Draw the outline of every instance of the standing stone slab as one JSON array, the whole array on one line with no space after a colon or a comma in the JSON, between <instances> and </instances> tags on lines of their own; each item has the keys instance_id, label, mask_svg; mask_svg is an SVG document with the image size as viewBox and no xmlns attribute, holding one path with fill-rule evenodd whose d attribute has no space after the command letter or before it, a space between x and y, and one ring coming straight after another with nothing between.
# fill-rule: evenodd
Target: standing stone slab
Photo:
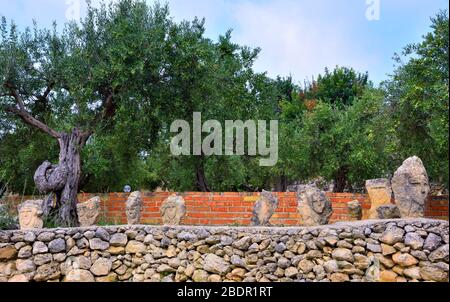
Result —
<instances>
[{"instance_id":1,"label":"standing stone slab","mask_svg":"<svg viewBox=\"0 0 450 302\"><path fill-rule=\"evenodd\" d=\"M325 192L320 190L316 187L312 186L300 186L297 192L298 206L298 210L301 216L301 224L307 226L328 224L329 219L332 214L332 208L330 200L326 197Z\"/></svg>"},{"instance_id":2,"label":"standing stone slab","mask_svg":"<svg viewBox=\"0 0 450 302\"><path fill-rule=\"evenodd\" d=\"M429 185L427 172L420 158L414 156L405 160L401 166L396 170L392 179L392 188L394 192L395 202L400 211L401 217L404 218L424 217L424 204L430 188Z\"/></svg>"},{"instance_id":3,"label":"standing stone slab","mask_svg":"<svg viewBox=\"0 0 450 302\"><path fill-rule=\"evenodd\" d=\"M274 213L278 205L278 199L270 192L263 190L259 199L257 200L253 209L253 212L251 220L251 225L255 226L262 225L270 225L269 221L271 217Z\"/></svg>"},{"instance_id":4,"label":"standing stone slab","mask_svg":"<svg viewBox=\"0 0 450 302\"><path fill-rule=\"evenodd\" d=\"M126 209L127 223L131 225L140 223L141 214L142 202L141 193L138 191L137 191L130 193L130 194L126 202Z\"/></svg>"},{"instance_id":5,"label":"standing stone slab","mask_svg":"<svg viewBox=\"0 0 450 302\"><path fill-rule=\"evenodd\" d=\"M349 211L350 220L352 221L361 220L362 216L362 209L361 204L358 200L354 200L347 203L347 207Z\"/></svg>"},{"instance_id":6,"label":"standing stone slab","mask_svg":"<svg viewBox=\"0 0 450 302\"><path fill-rule=\"evenodd\" d=\"M79 223L81 227L85 227L94 225L99 222L98 221L100 213L100 197L96 196L92 198L85 202L79 203L77 205L77 213L79 221Z\"/></svg>"},{"instance_id":7,"label":"standing stone slab","mask_svg":"<svg viewBox=\"0 0 450 302\"><path fill-rule=\"evenodd\" d=\"M20 230L35 229L39 229L43 227L43 217L42 219L43 213L43 200L27 200L18 206Z\"/></svg>"},{"instance_id":8,"label":"standing stone slab","mask_svg":"<svg viewBox=\"0 0 450 302\"><path fill-rule=\"evenodd\" d=\"M368 212L367 217L369 219L380 219L383 217L379 217L377 210L380 206L388 205L391 204L391 200L392 194L391 186L388 179L382 178L376 179L366 180L366 189L368 193L370 202L371 202L371 207Z\"/></svg>"},{"instance_id":9,"label":"standing stone slab","mask_svg":"<svg viewBox=\"0 0 450 302\"><path fill-rule=\"evenodd\" d=\"M170 225L179 225L181 220L184 216L186 212L186 208L184 199L180 195L173 194L163 201L162 205L160 209L161 217L162 215L163 224Z\"/></svg>"}]
</instances>

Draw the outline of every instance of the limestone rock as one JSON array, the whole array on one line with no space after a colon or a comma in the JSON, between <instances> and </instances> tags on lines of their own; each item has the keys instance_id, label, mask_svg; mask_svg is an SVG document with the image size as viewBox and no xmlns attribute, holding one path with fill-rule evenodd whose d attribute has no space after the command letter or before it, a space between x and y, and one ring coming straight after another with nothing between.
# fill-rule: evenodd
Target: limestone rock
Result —
<instances>
[{"instance_id":1,"label":"limestone rock","mask_svg":"<svg viewBox=\"0 0 450 302\"><path fill-rule=\"evenodd\" d=\"M35 229L39 229L43 227L43 221L42 217L44 212L43 211L43 200L28 200L17 206L18 208L20 229L22 230Z\"/></svg>"},{"instance_id":2,"label":"limestone rock","mask_svg":"<svg viewBox=\"0 0 450 302\"><path fill-rule=\"evenodd\" d=\"M208 278L208 273L206 271L198 269L193 272L192 279L195 282L207 282Z\"/></svg>"},{"instance_id":3,"label":"limestone rock","mask_svg":"<svg viewBox=\"0 0 450 302\"><path fill-rule=\"evenodd\" d=\"M392 245L403 240L404 232L405 234L404 230L396 226L390 226L384 231L379 239L379 241L380 241L388 245Z\"/></svg>"},{"instance_id":4,"label":"limestone rock","mask_svg":"<svg viewBox=\"0 0 450 302\"><path fill-rule=\"evenodd\" d=\"M0 260L5 260L14 259L18 253L18 252L14 246L12 246L8 245L10 246L0 247Z\"/></svg>"},{"instance_id":5,"label":"limestone rock","mask_svg":"<svg viewBox=\"0 0 450 302\"><path fill-rule=\"evenodd\" d=\"M400 218L400 212L397 206L393 204L389 204L387 205L383 205L379 206L376 210L378 220L379 219L395 219Z\"/></svg>"},{"instance_id":6,"label":"limestone rock","mask_svg":"<svg viewBox=\"0 0 450 302\"><path fill-rule=\"evenodd\" d=\"M74 270L70 270L63 280L65 282L95 282L94 275L93 277L92 273L87 270L81 269L72 269Z\"/></svg>"},{"instance_id":7,"label":"limestone rock","mask_svg":"<svg viewBox=\"0 0 450 302\"><path fill-rule=\"evenodd\" d=\"M433 251L441 244L442 239L440 236L433 233L429 233L425 241L424 246L423 245L424 250Z\"/></svg>"},{"instance_id":8,"label":"limestone rock","mask_svg":"<svg viewBox=\"0 0 450 302\"><path fill-rule=\"evenodd\" d=\"M93 238L89 240L89 245L91 249L96 250L105 250L109 248L109 242L104 241L98 238Z\"/></svg>"},{"instance_id":9,"label":"limestone rock","mask_svg":"<svg viewBox=\"0 0 450 302\"><path fill-rule=\"evenodd\" d=\"M77 205L77 213L80 226L83 227L91 226L97 224L100 216L100 197L96 196L92 198L85 202L79 203Z\"/></svg>"},{"instance_id":10,"label":"limestone rock","mask_svg":"<svg viewBox=\"0 0 450 302\"><path fill-rule=\"evenodd\" d=\"M354 200L347 203L347 207L349 212L350 220L356 221L357 220L361 220L362 216L362 209L361 204L358 200Z\"/></svg>"},{"instance_id":11,"label":"limestone rock","mask_svg":"<svg viewBox=\"0 0 450 302\"><path fill-rule=\"evenodd\" d=\"M257 226L260 225L270 225L269 220L276 210L278 206L278 199L270 192L263 190L260 197L256 202L254 206L251 221L251 225Z\"/></svg>"},{"instance_id":12,"label":"limestone rock","mask_svg":"<svg viewBox=\"0 0 450 302\"><path fill-rule=\"evenodd\" d=\"M50 252L53 253L58 253L66 250L66 243L64 239L58 238L59 239L55 239L50 242L49 241L48 247Z\"/></svg>"},{"instance_id":13,"label":"limestone rock","mask_svg":"<svg viewBox=\"0 0 450 302\"><path fill-rule=\"evenodd\" d=\"M142 202L141 193L138 191L137 191L130 193L130 194L126 202L126 209L127 223L131 225L140 223L141 214Z\"/></svg>"},{"instance_id":14,"label":"limestone rock","mask_svg":"<svg viewBox=\"0 0 450 302\"><path fill-rule=\"evenodd\" d=\"M105 276L109 274L112 266L112 263L110 259L104 258L98 258L93 264L90 269L91 272L96 276Z\"/></svg>"},{"instance_id":15,"label":"limestone rock","mask_svg":"<svg viewBox=\"0 0 450 302\"><path fill-rule=\"evenodd\" d=\"M344 248L336 248L332 253L332 257L337 260L340 261L347 261L352 262L354 261L354 257L351 251L351 250Z\"/></svg>"},{"instance_id":16,"label":"limestone rock","mask_svg":"<svg viewBox=\"0 0 450 302\"><path fill-rule=\"evenodd\" d=\"M391 199L392 193L391 186L388 179L382 178L378 179L365 180L366 189L368 193L370 202L371 202L371 207L368 212L368 219L381 219L378 214L377 210L380 206L387 205L391 204Z\"/></svg>"},{"instance_id":17,"label":"limestone rock","mask_svg":"<svg viewBox=\"0 0 450 302\"><path fill-rule=\"evenodd\" d=\"M54 262L53 263L45 264L38 267L35 274L34 279L36 281L45 281L54 279L59 278L61 274L59 266L59 264Z\"/></svg>"},{"instance_id":18,"label":"limestone rock","mask_svg":"<svg viewBox=\"0 0 450 302\"><path fill-rule=\"evenodd\" d=\"M28 259L18 259L16 262L16 270L21 273L25 273L32 272L34 271L36 267L32 260Z\"/></svg>"},{"instance_id":19,"label":"limestone rock","mask_svg":"<svg viewBox=\"0 0 450 302\"><path fill-rule=\"evenodd\" d=\"M333 273L332 275L331 273L330 280L333 282L346 282L350 281L349 276L347 274L339 273Z\"/></svg>"},{"instance_id":20,"label":"limestone rock","mask_svg":"<svg viewBox=\"0 0 450 302\"><path fill-rule=\"evenodd\" d=\"M44 243L40 241L36 241L33 245L33 249L32 252L34 255L37 254L47 253L48 252L48 248Z\"/></svg>"},{"instance_id":21,"label":"limestone rock","mask_svg":"<svg viewBox=\"0 0 450 302\"><path fill-rule=\"evenodd\" d=\"M424 217L424 207L425 199L427 198L430 187L429 188L428 176L424 166L420 158L414 156L405 160L401 166L396 170L392 179L392 186L395 198L395 202L399 209L402 218L413 217Z\"/></svg>"},{"instance_id":22,"label":"limestone rock","mask_svg":"<svg viewBox=\"0 0 450 302\"><path fill-rule=\"evenodd\" d=\"M125 249L127 253L133 254L140 253L144 253L146 250L146 246L141 242L133 240L132 240L128 242Z\"/></svg>"},{"instance_id":23,"label":"limestone rock","mask_svg":"<svg viewBox=\"0 0 450 302\"><path fill-rule=\"evenodd\" d=\"M397 252L392 257L392 259L393 261L401 266L405 267L417 264L418 262L418 260L409 254L405 253Z\"/></svg>"},{"instance_id":24,"label":"limestone rock","mask_svg":"<svg viewBox=\"0 0 450 302\"><path fill-rule=\"evenodd\" d=\"M128 239L127 235L123 233L116 233L112 235L109 242L110 242L111 246L119 247L123 247L127 245Z\"/></svg>"},{"instance_id":25,"label":"limestone rock","mask_svg":"<svg viewBox=\"0 0 450 302\"><path fill-rule=\"evenodd\" d=\"M448 281L448 272L445 271L434 265L427 265L420 268L420 274L422 278L426 281L449 282Z\"/></svg>"},{"instance_id":26,"label":"limestone rock","mask_svg":"<svg viewBox=\"0 0 450 302\"><path fill-rule=\"evenodd\" d=\"M388 270L383 270L385 271L381 271L379 275L379 281L382 282L396 282L396 279L397 275L395 272Z\"/></svg>"},{"instance_id":27,"label":"limestone rock","mask_svg":"<svg viewBox=\"0 0 450 302\"><path fill-rule=\"evenodd\" d=\"M449 245L447 244L445 244L443 245L429 254L428 259L433 262L441 261L445 261L448 262L449 260Z\"/></svg>"},{"instance_id":28,"label":"limestone rock","mask_svg":"<svg viewBox=\"0 0 450 302\"><path fill-rule=\"evenodd\" d=\"M323 191L319 190L317 187L309 186L299 186L297 193L298 203L298 210L300 214L302 219L301 224L310 226L315 225L322 225L327 224L332 214L332 210L331 203Z\"/></svg>"},{"instance_id":29,"label":"limestone rock","mask_svg":"<svg viewBox=\"0 0 450 302\"><path fill-rule=\"evenodd\" d=\"M203 269L209 272L221 275L225 274L229 271L230 267L229 263L227 262L222 258L214 254L207 254L204 259Z\"/></svg>"},{"instance_id":30,"label":"limestone rock","mask_svg":"<svg viewBox=\"0 0 450 302\"><path fill-rule=\"evenodd\" d=\"M404 242L406 246L410 246L411 248L415 250L419 249L423 247L424 241L421 236L416 233L413 233L411 232L406 234Z\"/></svg>"},{"instance_id":31,"label":"limestone rock","mask_svg":"<svg viewBox=\"0 0 450 302\"><path fill-rule=\"evenodd\" d=\"M161 217L162 215L163 224L168 225L179 225L182 219L186 213L186 208L184 199L180 196L176 194L173 194L163 201L160 209Z\"/></svg>"}]
</instances>

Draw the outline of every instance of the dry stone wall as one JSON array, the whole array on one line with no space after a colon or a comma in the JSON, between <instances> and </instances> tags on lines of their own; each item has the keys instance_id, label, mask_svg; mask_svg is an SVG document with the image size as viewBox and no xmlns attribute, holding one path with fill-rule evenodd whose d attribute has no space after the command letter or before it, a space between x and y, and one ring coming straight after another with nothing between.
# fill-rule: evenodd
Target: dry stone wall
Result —
<instances>
[{"instance_id":1,"label":"dry stone wall","mask_svg":"<svg viewBox=\"0 0 450 302\"><path fill-rule=\"evenodd\" d=\"M157 226L133 225L17 231L0 231L0 281L157 281L306 281L448 281L449 259L449 226L447 221L417 218L405 220L370 220L311 227L243 227Z\"/></svg>"}]
</instances>

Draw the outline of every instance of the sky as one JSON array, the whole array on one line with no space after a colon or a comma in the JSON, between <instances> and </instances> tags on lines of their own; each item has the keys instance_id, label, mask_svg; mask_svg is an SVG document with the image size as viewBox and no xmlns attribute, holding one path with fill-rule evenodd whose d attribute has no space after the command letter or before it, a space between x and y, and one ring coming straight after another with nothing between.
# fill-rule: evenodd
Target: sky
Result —
<instances>
[{"instance_id":1,"label":"sky","mask_svg":"<svg viewBox=\"0 0 450 302\"><path fill-rule=\"evenodd\" d=\"M430 31L430 18L442 9L448 9L448 2L443 0L252 0L168 0L161 3L168 2L172 16L176 21L192 20L195 16L206 19L206 35L214 40L229 29L233 30L233 40L242 45L262 48L254 67L257 72L266 72L272 77L291 75L296 83L300 83L323 72L325 67L333 69L336 65L350 67L361 72L368 72L370 78L376 85L387 78L393 71L394 67L393 55L400 52L407 44L421 41L421 37ZM0 14L23 28L32 24L34 18L39 26L48 27L55 21L60 25L70 19L76 19L84 15L86 7L84 0L0 0ZM93 5L100 5L100 0L93 0ZM155 0L146 0L149 4Z\"/></svg>"}]
</instances>

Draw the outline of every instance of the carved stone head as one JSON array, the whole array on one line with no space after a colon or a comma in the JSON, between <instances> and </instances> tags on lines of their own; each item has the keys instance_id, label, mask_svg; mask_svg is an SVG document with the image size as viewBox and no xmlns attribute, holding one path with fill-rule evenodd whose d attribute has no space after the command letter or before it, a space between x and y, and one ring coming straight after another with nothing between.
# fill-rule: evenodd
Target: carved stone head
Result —
<instances>
[{"instance_id":1,"label":"carved stone head","mask_svg":"<svg viewBox=\"0 0 450 302\"><path fill-rule=\"evenodd\" d=\"M307 225L320 225L327 224L332 213L331 203L323 191L314 186L300 186L297 191L298 203L298 210L302 217L302 224Z\"/></svg>"},{"instance_id":2,"label":"carved stone head","mask_svg":"<svg viewBox=\"0 0 450 302\"><path fill-rule=\"evenodd\" d=\"M173 194L164 201L161 206L160 211L162 218L164 224L169 225L179 225L181 221L186 212L185 202L183 198L179 195Z\"/></svg>"},{"instance_id":3,"label":"carved stone head","mask_svg":"<svg viewBox=\"0 0 450 302\"><path fill-rule=\"evenodd\" d=\"M77 213L80 226L83 227L95 225L98 221L99 216L100 212L100 197L96 196L92 198L85 202L79 203L77 205Z\"/></svg>"},{"instance_id":4,"label":"carved stone head","mask_svg":"<svg viewBox=\"0 0 450 302\"><path fill-rule=\"evenodd\" d=\"M20 230L35 229L39 229L43 227L43 220L42 218L43 214L43 210L42 208L43 204L43 200L27 200L18 206Z\"/></svg>"},{"instance_id":5,"label":"carved stone head","mask_svg":"<svg viewBox=\"0 0 450 302\"><path fill-rule=\"evenodd\" d=\"M138 190L134 192L130 193L126 203L126 209L127 223L130 224L139 224L140 222L142 203L141 194Z\"/></svg>"},{"instance_id":6,"label":"carved stone head","mask_svg":"<svg viewBox=\"0 0 450 302\"><path fill-rule=\"evenodd\" d=\"M257 226L262 225L270 225L269 221L271 217L275 211L278 205L278 200L271 192L263 190L259 199L255 203L253 210L251 221L251 225Z\"/></svg>"},{"instance_id":7,"label":"carved stone head","mask_svg":"<svg viewBox=\"0 0 450 302\"><path fill-rule=\"evenodd\" d=\"M405 160L401 166L396 170L392 179L392 187L395 198L395 202L400 212L402 218L411 217L424 217L424 204L429 192L429 185L427 172L420 158L414 156Z\"/></svg>"}]
</instances>

